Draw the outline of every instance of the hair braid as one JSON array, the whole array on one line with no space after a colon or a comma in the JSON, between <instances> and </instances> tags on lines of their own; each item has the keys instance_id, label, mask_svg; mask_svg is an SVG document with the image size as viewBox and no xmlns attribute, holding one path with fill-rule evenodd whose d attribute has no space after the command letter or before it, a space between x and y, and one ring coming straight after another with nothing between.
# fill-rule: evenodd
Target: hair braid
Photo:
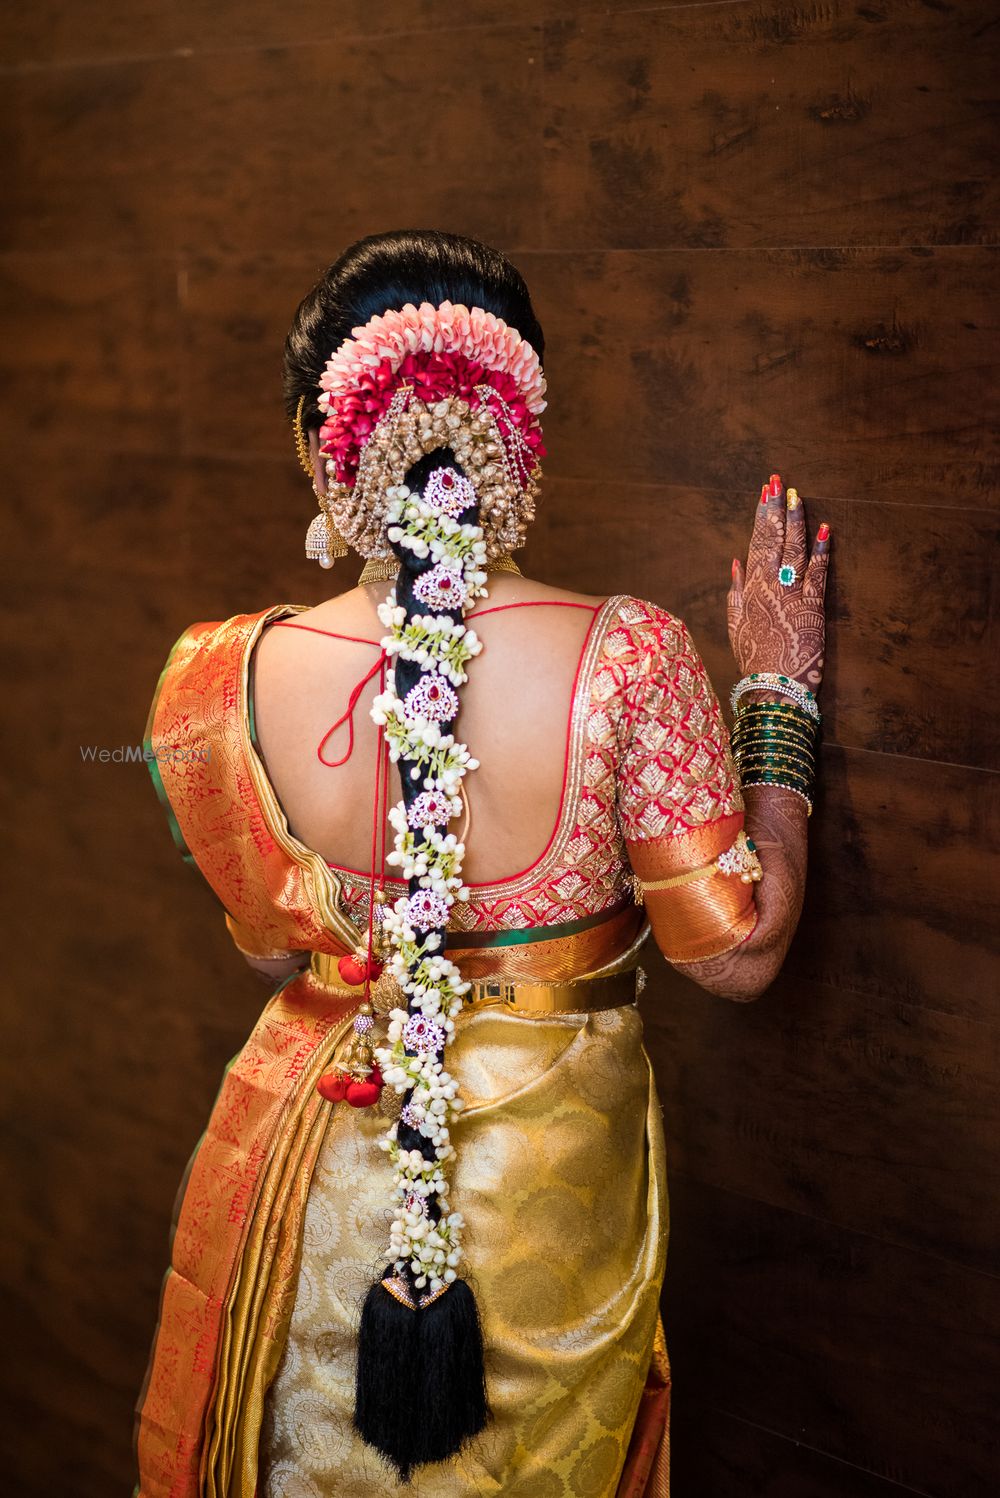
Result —
<instances>
[{"instance_id":1,"label":"hair braid","mask_svg":"<svg viewBox=\"0 0 1000 1498\"><path fill-rule=\"evenodd\" d=\"M456 1272L461 1260L462 1214L448 1210L449 1184L443 1171L455 1154L448 1125L461 1109L456 1084L444 1067L445 1051L468 984L444 954L450 905L468 894L460 879L464 846L444 829L462 807L457 793L464 773L479 764L453 734L467 661L482 647L463 619L468 604L486 593L485 550L475 491L449 449L440 449L418 461L391 495L389 540L402 563L395 587L379 614L391 631L383 643L394 658L392 685L373 705L373 718L385 725L391 758L399 764L403 798L390 814L397 840L388 861L402 866L410 892L382 915L391 950L390 970L406 994L407 1008L392 1011L386 1045L377 1052L384 1081L404 1094L401 1115L383 1141L397 1170L388 1268L366 1297L360 1337L355 1423L360 1433L394 1465L404 1481L419 1463L444 1459L485 1426L488 1417L480 1324L474 1294Z\"/></svg>"}]
</instances>

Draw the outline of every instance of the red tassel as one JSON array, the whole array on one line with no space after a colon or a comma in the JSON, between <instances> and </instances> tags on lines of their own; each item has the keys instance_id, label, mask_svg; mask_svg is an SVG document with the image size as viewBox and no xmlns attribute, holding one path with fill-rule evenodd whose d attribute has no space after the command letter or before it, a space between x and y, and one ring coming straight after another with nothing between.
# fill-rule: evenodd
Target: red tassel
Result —
<instances>
[{"instance_id":1,"label":"red tassel","mask_svg":"<svg viewBox=\"0 0 1000 1498\"><path fill-rule=\"evenodd\" d=\"M373 958L367 961L355 954L346 954L338 960L338 973L346 985L351 987L363 985L368 978L375 982L383 971L383 964Z\"/></svg>"},{"instance_id":2,"label":"red tassel","mask_svg":"<svg viewBox=\"0 0 1000 1498\"><path fill-rule=\"evenodd\" d=\"M346 1090L346 1100L351 1107L360 1108L371 1106L378 1102L382 1088L370 1081L352 1082Z\"/></svg>"},{"instance_id":3,"label":"red tassel","mask_svg":"<svg viewBox=\"0 0 1000 1498\"><path fill-rule=\"evenodd\" d=\"M371 1106L378 1101L383 1090L384 1085L381 1073L378 1067L374 1066L368 1077L361 1081L351 1081L347 1087L345 1097L349 1105L356 1108Z\"/></svg>"},{"instance_id":4,"label":"red tassel","mask_svg":"<svg viewBox=\"0 0 1000 1498\"><path fill-rule=\"evenodd\" d=\"M343 1101L347 1094L348 1088L352 1084L351 1078L338 1071L332 1071L322 1075L317 1083L317 1090L324 1099L333 1102Z\"/></svg>"}]
</instances>

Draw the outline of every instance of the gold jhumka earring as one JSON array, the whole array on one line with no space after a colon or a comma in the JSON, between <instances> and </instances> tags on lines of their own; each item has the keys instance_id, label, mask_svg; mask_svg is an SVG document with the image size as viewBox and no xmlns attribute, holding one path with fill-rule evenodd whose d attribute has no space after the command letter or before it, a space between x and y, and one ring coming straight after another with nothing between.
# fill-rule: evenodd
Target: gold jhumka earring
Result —
<instances>
[{"instance_id":1,"label":"gold jhumka earring","mask_svg":"<svg viewBox=\"0 0 1000 1498\"><path fill-rule=\"evenodd\" d=\"M310 521L305 540L305 552L308 559L318 561L322 568L328 569L333 566L336 558L348 555L349 547L337 528L329 511L330 495L321 492L316 488L314 470L309 445L302 423L302 413L306 396L299 397L294 423L296 452L301 466L309 479L321 511Z\"/></svg>"}]
</instances>

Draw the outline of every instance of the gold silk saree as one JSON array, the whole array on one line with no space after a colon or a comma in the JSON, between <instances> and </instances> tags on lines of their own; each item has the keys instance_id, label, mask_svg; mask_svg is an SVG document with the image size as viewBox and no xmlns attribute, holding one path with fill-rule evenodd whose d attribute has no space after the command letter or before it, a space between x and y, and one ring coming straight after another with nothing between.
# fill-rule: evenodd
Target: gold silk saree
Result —
<instances>
[{"instance_id":1,"label":"gold silk saree","mask_svg":"<svg viewBox=\"0 0 1000 1498\"><path fill-rule=\"evenodd\" d=\"M336 958L354 948L371 898L365 876L331 866L290 832L255 745L251 692L253 647L268 623L301 611L289 604L185 630L163 669L146 724L147 759L178 846L216 892L235 940L244 952L303 949L311 966L278 986L228 1071L179 1193L156 1336L137 1415L138 1498L372 1498L398 1486L352 1428L354 1342L361 1301L384 1251L391 1166L378 1144L392 1114L325 1102L315 1084L346 1046L361 993L336 981ZM419 1468L407 1490L417 1498L463 1498L492 1493L527 1498L662 1498L669 1493L670 1367L657 1306L666 1264L668 1204L661 1116L635 1004L600 1011L526 1016L491 1007L460 1015L448 1058L466 1105L455 1127L454 1193L466 1218L467 1265L483 1321L492 1420L485 1433L451 1461ZM644 601L616 595L595 610L573 691L563 805L544 855L514 879L476 888L468 904L454 906L447 951L465 975L557 983L599 970L633 949L649 929L634 896L633 862L646 878L674 878L730 846L743 823L743 805L718 704L684 624ZM753 900L722 877L672 889L652 917L657 941L668 957L685 961L734 946L754 928Z\"/></svg>"}]
</instances>

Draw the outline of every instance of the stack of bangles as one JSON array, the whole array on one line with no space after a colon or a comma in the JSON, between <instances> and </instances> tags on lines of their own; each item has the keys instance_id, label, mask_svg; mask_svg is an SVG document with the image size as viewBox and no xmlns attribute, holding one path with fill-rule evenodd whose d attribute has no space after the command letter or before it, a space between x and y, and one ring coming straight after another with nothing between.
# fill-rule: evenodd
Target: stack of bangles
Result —
<instances>
[{"instance_id":1,"label":"stack of bangles","mask_svg":"<svg viewBox=\"0 0 1000 1498\"><path fill-rule=\"evenodd\" d=\"M732 690L731 703L735 717L731 743L734 759L742 785L775 785L791 791L805 799L810 816L816 769L816 748L821 718L814 693L793 678L773 672L754 672L741 679ZM765 701L740 702L744 695L759 690L790 698L788 703Z\"/></svg>"}]
</instances>

